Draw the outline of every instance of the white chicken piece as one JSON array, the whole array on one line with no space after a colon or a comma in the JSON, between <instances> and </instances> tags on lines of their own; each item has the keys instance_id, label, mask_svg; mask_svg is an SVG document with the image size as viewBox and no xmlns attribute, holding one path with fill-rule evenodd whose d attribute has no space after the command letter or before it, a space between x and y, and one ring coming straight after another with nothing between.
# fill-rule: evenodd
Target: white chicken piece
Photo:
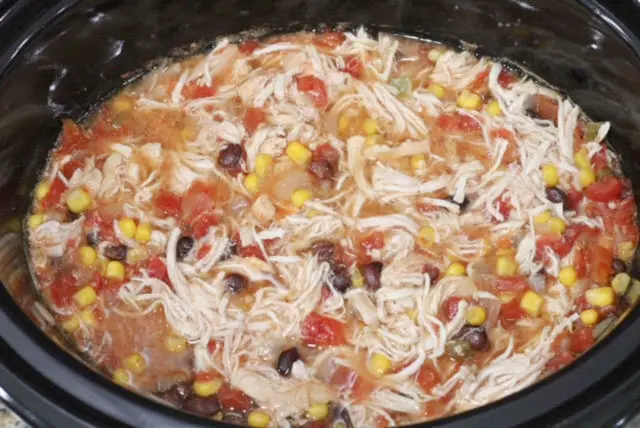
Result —
<instances>
[{"instance_id":1,"label":"white chicken piece","mask_svg":"<svg viewBox=\"0 0 640 428\"><path fill-rule=\"evenodd\" d=\"M70 223L62 223L53 220L47 221L38 227L29 234L29 240L31 245L35 248L42 251L49 257L62 257L67 247L68 242L73 239L77 238L82 235L85 216L82 216Z\"/></svg>"},{"instance_id":2,"label":"white chicken piece","mask_svg":"<svg viewBox=\"0 0 640 428\"><path fill-rule=\"evenodd\" d=\"M115 152L108 156L104 163L102 170L103 179L98 192L98 197L104 200L109 200L115 197L121 189L121 176L124 171L124 167L126 161L123 155L117 152Z\"/></svg>"},{"instance_id":3,"label":"white chicken piece","mask_svg":"<svg viewBox=\"0 0 640 428\"><path fill-rule=\"evenodd\" d=\"M256 199L252 205L251 209L252 213L258 222L263 225L268 225L270 221L275 217L276 211L275 207L271 201L268 195L262 195Z\"/></svg>"}]
</instances>

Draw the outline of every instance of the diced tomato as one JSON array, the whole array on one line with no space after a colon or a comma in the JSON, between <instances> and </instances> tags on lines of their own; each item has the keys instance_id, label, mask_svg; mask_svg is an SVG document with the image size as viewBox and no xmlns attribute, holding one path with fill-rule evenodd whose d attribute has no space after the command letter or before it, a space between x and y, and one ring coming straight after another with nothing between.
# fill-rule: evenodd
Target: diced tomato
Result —
<instances>
[{"instance_id":1,"label":"diced tomato","mask_svg":"<svg viewBox=\"0 0 640 428\"><path fill-rule=\"evenodd\" d=\"M570 187L566 194L567 197L566 202L566 209L571 210L576 210L583 198L583 193Z\"/></svg>"},{"instance_id":2,"label":"diced tomato","mask_svg":"<svg viewBox=\"0 0 640 428\"><path fill-rule=\"evenodd\" d=\"M369 251L375 249L382 249L384 246L384 236L383 232L376 231L371 233L363 239L360 243L360 245L364 250Z\"/></svg>"},{"instance_id":3,"label":"diced tomato","mask_svg":"<svg viewBox=\"0 0 640 428\"><path fill-rule=\"evenodd\" d=\"M424 392L429 393L433 387L437 386L441 381L440 375L439 374L431 363L424 363L419 372L418 371L417 381L420 386L424 391Z\"/></svg>"},{"instance_id":4,"label":"diced tomato","mask_svg":"<svg viewBox=\"0 0 640 428\"><path fill-rule=\"evenodd\" d=\"M313 312L304 320L302 327L302 339L304 344L314 346L340 346L346 344L345 331L345 324L331 318Z\"/></svg>"},{"instance_id":5,"label":"diced tomato","mask_svg":"<svg viewBox=\"0 0 640 428\"><path fill-rule=\"evenodd\" d=\"M585 352L594 345L595 341L593 333L593 329L588 327L581 327L576 329L573 333L570 338L570 350L575 354L581 354Z\"/></svg>"},{"instance_id":6,"label":"diced tomato","mask_svg":"<svg viewBox=\"0 0 640 428\"><path fill-rule=\"evenodd\" d=\"M244 126L250 134L253 134L260 124L264 123L266 119L266 114L264 110L260 108L249 107L246 112L243 121Z\"/></svg>"},{"instance_id":7,"label":"diced tomato","mask_svg":"<svg viewBox=\"0 0 640 428\"><path fill-rule=\"evenodd\" d=\"M202 245L198 250L196 256L197 259L200 260L204 258L208 253L211 249L211 246L209 245Z\"/></svg>"},{"instance_id":8,"label":"diced tomato","mask_svg":"<svg viewBox=\"0 0 640 428\"><path fill-rule=\"evenodd\" d=\"M503 68L500 73L497 80L498 80L499 85L505 88L512 88L510 87L518 81L518 76L514 73L509 70Z\"/></svg>"},{"instance_id":9,"label":"diced tomato","mask_svg":"<svg viewBox=\"0 0 640 428\"><path fill-rule=\"evenodd\" d=\"M498 128L490 131L490 136L492 141L500 138L506 140L510 143L515 143L515 137L512 131L509 130L504 128Z\"/></svg>"},{"instance_id":10,"label":"diced tomato","mask_svg":"<svg viewBox=\"0 0 640 428\"><path fill-rule=\"evenodd\" d=\"M253 402L251 398L243 392L226 384L220 388L217 394L218 400L223 409L230 411L246 412L253 407Z\"/></svg>"},{"instance_id":11,"label":"diced tomato","mask_svg":"<svg viewBox=\"0 0 640 428\"><path fill-rule=\"evenodd\" d=\"M437 125L445 131L464 132L476 132L481 130L480 124L472 117L465 115L455 112L457 113L445 113L440 115L437 120Z\"/></svg>"},{"instance_id":12,"label":"diced tomato","mask_svg":"<svg viewBox=\"0 0 640 428\"><path fill-rule=\"evenodd\" d=\"M193 183L181 201L180 209L182 218L185 223L192 225L203 213L212 211L214 207L218 193L217 185L198 180Z\"/></svg>"},{"instance_id":13,"label":"diced tomato","mask_svg":"<svg viewBox=\"0 0 640 428\"><path fill-rule=\"evenodd\" d=\"M446 320L450 321L454 319L458 312L459 308L459 302L464 299L454 296L450 297L443 302L441 310L443 315Z\"/></svg>"},{"instance_id":14,"label":"diced tomato","mask_svg":"<svg viewBox=\"0 0 640 428\"><path fill-rule=\"evenodd\" d=\"M345 66L343 71L351 75L356 78L360 78L364 71L364 67L362 63L358 57L354 55L345 57Z\"/></svg>"},{"instance_id":15,"label":"diced tomato","mask_svg":"<svg viewBox=\"0 0 640 428\"><path fill-rule=\"evenodd\" d=\"M50 286L51 297L55 305L59 307L64 307L68 306L72 303L73 295L78 291L77 280L74 276L62 274L64 275L56 279Z\"/></svg>"},{"instance_id":16,"label":"diced tomato","mask_svg":"<svg viewBox=\"0 0 640 428\"><path fill-rule=\"evenodd\" d=\"M150 277L158 279L163 281L169 284L169 279L167 269L165 264L160 258L156 256L157 257L151 257L147 262L146 268L148 272Z\"/></svg>"},{"instance_id":17,"label":"diced tomato","mask_svg":"<svg viewBox=\"0 0 640 428\"><path fill-rule=\"evenodd\" d=\"M335 166L339 161L340 157L340 153L334 147L327 143L326 143L319 146L314 150L313 155L313 160L325 160Z\"/></svg>"},{"instance_id":18,"label":"diced tomato","mask_svg":"<svg viewBox=\"0 0 640 428\"><path fill-rule=\"evenodd\" d=\"M504 218L506 220L508 220L512 207L512 206L509 200L504 198L497 199L497 208L500 213Z\"/></svg>"},{"instance_id":19,"label":"diced tomato","mask_svg":"<svg viewBox=\"0 0 640 428\"><path fill-rule=\"evenodd\" d=\"M61 202L61 195L65 192L67 188L63 181L58 177L56 177L51 184L50 189L45 198L41 202L42 208L47 209L53 207L57 205Z\"/></svg>"},{"instance_id":20,"label":"diced tomato","mask_svg":"<svg viewBox=\"0 0 640 428\"><path fill-rule=\"evenodd\" d=\"M181 197L170 192L164 190L160 190L154 199L153 202L154 205L162 215L176 217L180 212L180 210L182 199Z\"/></svg>"},{"instance_id":21,"label":"diced tomato","mask_svg":"<svg viewBox=\"0 0 640 428\"><path fill-rule=\"evenodd\" d=\"M328 97L325 83L320 79L312 75L300 75L296 77L296 83L299 90L310 96L316 106L322 109L326 107L328 103Z\"/></svg>"},{"instance_id":22,"label":"diced tomato","mask_svg":"<svg viewBox=\"0 0 640 428\"><path fill-rule=\"evenodd\" d=\"M204 212L198 215L191 225L191 233L194 238L198 239L204 237L208 232L211 227L217 225L219 221L218 215L212 212Z\"/></svg>"},{"instance_id":23,"label":"diced tomato","mask_svg":"<svg viewBox=\"0 0 640 428\"><path fill-rule=\"evenodd\" d=\"M239 51L242 53L246 54L250 54L259 47L260 43L259 41L254 39L249 39L251 40L246 40L239 44Z\"/></svg>"},{"instance_id":24,"label":"diced tomato","mask_svg":"<svg viewBox=\"0 0 640 428\"><path fill-rule=\"evenodd\" d=\"M214 371L204 371L196 373L195 380L201 382L208 382L213 380L219 377L218 373Z\"/></svg>"},{"instance_id":25,"label":"diced tomato","mask_svg":"<svg viewBox=\"0 0 640 428\"><path fill-rule=\"evenodd\" d=\"M469 86L469 90L474 91L482 91L487 88L487 84L490 71L489 69L486 69L479 73L478 73L475 79Z\"/></svg>"},{"instance_id":26,"label":"diced tomato","mask_svg":"<svg viewBox=\"0 0 640 428\"><path fill-rule=\"evenodd\" d=\"M388 420L388 419L381 415L378 415L376 418L376 428L386 428L390 427L390 423Z\"/></svg>"},{"instance_id":27,"label":"diced tomato","mask_svg":"<svg viewBox=\"0 0 640 428\"><path fill-rule=\"evenodd\" d=\"M261 250L259 246L254 244L249 246L243 247L242 246L238 248L238 255L241 257L255 257L259 259L264 260L264 255Z\"/></svg>"},{"instance_id":28,"label":"diced tomato","mask_svg":"<svg viewBox=\"0 0 640 428\"><path fill-rule=\"evenodd\" d=\"M80 150L86 149L88 145L88 139L80 127L76 123L71 120L63 120L62 138L61 145L58 151L58 155L70 154Z\"/></svg>"},{"instance_id":29,"label":"diced tomato","mask_svg":"<svg viewBox=\"0 0 640 428\"><path fill-rule=\"evenodd\" d=\"M222 345L223 344L219 344L216 340L212 339L210 339L207 345L208 352L212 354L220 347L221 349Z\"/></svg>"},{"instance_id":30,"label":"diced tomato","mask_svg":"<svg viewBox=\"0 0 640 428\"><path fill-rule=\"evenodd\" d=\"M594 201L603 202L608 202L620 199L622 193L623 187L622 181L616 177L607 177L590 185L585 191L586 197Z\"/></svg>"},{"instance_id":31,"label":"diced tomato","mask_svg":"<svg viewBox=\"0 0 640 428\"><path fill-rule=\"evenodd\" d=\"M590 279L600 285L608 285L612 271L613 253L611 249L597 244L590 244L587 248L587 255L589 275Z\"/></svg>"},{"instance_id":32,"label":"diced tomato","mask_svg":"<svg viewBox=\"0 0 640 428\"><path fill-rule=\"evenodd\" d=\"M183 88L182 93L186 99L198 99L202 98L211 97L215 95L217 91L217 86L214 81L211 86L202 85L197 83L194 81L186 84Z\"/></svg>"},{"instance_id":33,"label":"diced tomato","mask_svg":"<svg viewBox=\"0 0 640 428\"><path fill-rule=\"evenodd\" d=\"M503 324L509 324L522 318L526 316L526 314L520 305L521 296L517 296L510 301L502 304L500 310L499 317Z\"/></svg>"},{"instance_id":34,"label":"diced tomato","mask_svg":"<svg viewBox=\"0 0 640 428\"><path fill-rule=\"evenodd\" d=\"M592 165L595 172L599 172L608 168L607 155L607 147L602 147L599 151L595 153L591 160Z\"/></svg>"},{"instance_id":35,"label":"diced tomato","mask_svg":"<svg viewBox=\"0 0 640 428\"><path fill-rule=\"evenodd\" d=\"M331 376L329 383L343 393L350 391L350 397L356 401L364 401L369 397L377 385L372 381L349 368L342 366L338 366Z\"/></svg>"},{"instance_id":36,"label":"diced tomato","mask_svg":"<svg viewBox=\"0 0 640 428\"><path fill-rule=\"evenodd\" d=\"M76 170L83 168L84 164L84 160L82 159L76 158L71 160L64 165L61 170L62 174L68 179L70 179Z\"/></svg>"},{"instance_id":37,"label":"diced tomato","mask_svg":"<svg viewBox=\"0 0 640 428\"><path fill-rule=\"evenodd\" d=\"M316 34L313 39L314 44L319 47L331 49L335 48L340 45L345 41L346 37L344 33L331 31L327 31Z\"/></svg>"},{"instance_id":38,"label":"diced tomato","mask_svg":"<svg viewBox=\"0 0 640 428\"><path fill-rule=\"evenodd\" d=\"M555 123L557 122L558 110L558 105L557 101L553 99L543 95L537 94L535 97L535 110L537 114L540 118L552 121Z\"/></svg>"},{"instance_id":39,"label":"diced tomato","mask_svg":"<svg viewBox=\"0 0 640 428\"><path fill-rule=\"evenodd\" d=\"M443 415L447 407L447 403L440 400L432 400L434 401L429 401L424 404L423 412L423 416L430 418L434 418L439 417Z\"/></svg>"},{"instance_id":40,"label":"diced tomato","mask_svg":"<svg viewBox=\"0 0 640 428\"><path fill-rule=\"evenodd\" d=\"M574 261L574 266L576 270L577 277L580 279L585 278L587 274L588 264L588 249L581 245L576 248L575 252Z\"/></svg>"},{"instance_id":41,"label":"diced tomato","mask_svg":"<svg viewBox=\"0 0 640 428\"><path fill-rule=\"evenodd\" d=\"M537 258L544 260L545 256L545 249L548 248L555 252L559 257L565 257L571 250L573 246L582 233L589 235L595 233L598 229L593 229L581 224L573 224L568 227L567 230L563 236L550 235L546 235L539 237L536 243L537 253Z\"/></svg>"},{"instance_id":42,"label":"diced tomato","mask_svg":"<svg viewBox=\"0 0 640 428\"><path fill-rule=\"evenodd\" d=\"M550 373L556 372L562 368L573 362L574 358L570 352L565 351L558 354L546 363L546 368Z\"/></svg>"}]
</instances>

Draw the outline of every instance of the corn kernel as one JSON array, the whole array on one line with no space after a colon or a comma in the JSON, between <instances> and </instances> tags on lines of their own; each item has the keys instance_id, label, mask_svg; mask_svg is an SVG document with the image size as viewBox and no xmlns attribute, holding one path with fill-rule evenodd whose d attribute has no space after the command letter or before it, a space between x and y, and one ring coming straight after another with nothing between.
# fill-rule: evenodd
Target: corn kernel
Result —
<instances>
[{"instance_id":1,"label":"corn kernel","mask_svg":"<svg viewBox=\"0 0 640 428\"><path fill-rule=\"evenodd\" d=\"M169 351L174 353L178 353L184 351L187 346L187 342L185 338L181 336L174 334L169 334L164 341L164 347Z\"/></svg>"},{"instance_id":2,"label":"corn kernel","mask_svg":"<svg viewBox=\"0 0 640 428\"><path fill-rule=\"evenodd\" d=\"M193 385L193 389L196 395L203 397L209 397L215 395L219 391L223 384L223 380L220 378L216 378L206 381L202 381L198 380L194 381Z\"/></svg>"},{"instance_id":3,"label":"corn kernel","mask_svg":"<svg viewBox=\"0 0 640 428\"><path fill-rule=\"evenodd\" d=\"M411 167L415 170L418 170L425 169L427 165L425 155L421 154L417 154L410 157L410 163Z\"/></svg>"},{"instance_id":4,"label":"corn kernel","mask_svg":"<svg viewBox=\"0 0 640 428\"><path fill-rule=\"evenodd\" d=\"M483 324L486 319L486 313L485 309L481 307L476 305L472 305L467 308L465 314L465 318L468 323L472 325L477 326Z\"/></svg>"},{"instance_id":5,"label":"corn kernel","mask_svg":"<svg viewBox=\"0 0 640 428\"><path fill-rule=\"evenodd\" d=\"M611 286L617 294L622 295L627 291L627 289L631 283L631 278L629 274L622 272L624 273L619 273L615 275L611 282Z\"/></svg>"},{"instance_id":6,"label":"corn kernel","mask_svg":"<svg viewBox=\"0 0 640 428\"><path fill-rule=\"evenodd\" d=\"M80 314L80 319L84 325L88 327L92 327L96 325L96 321L97 321L94 313L91 309L87 308L83 310L82 310Z\"/></svg>"},{"instance_id":7,"label":"corn kernel","mask_svg":"<svg viewBox=\"0 0 640 428\"><path fill-rule=\"evenodd\" d=\"M580 318L583 324L589 326L596 324L598 320L598 314L596 310L592 309L588 309L583 311L580 313Z\"/></svg>"},{"instance_id":8,"label":"corn kernel","mask_svg":"<svg viewBox=\"0 0 640 428\"><path fill-rule=\"evenodd\" d=\"M612 305L614 301L615 295L614 289L610 287L600 287L596 288L590 289L585 292L585 297L588 303L594 306L602 307Z\"/></svg>"},{"instance_id":9,"label":"corn kernel","mask_svg":"<svg viewBox=\"0 0 640 428\"><path fill-rule=\"evenodd\" d=\"M534 223L539 224L544 224L548 222L551 218L551 214L550 211L546 210L541 213L535 216L534 219Z\"/></svg>"},{"instance_id":10,"label":"corn kernel","mask_svg":"<svg viewBox=\"0 0 640 428\"><path fill-rule=\"evenodd\" d=\"M92 247L88 246L84 246L80 248L80 259L82 264L87 267L92 266L96 262L97 258L97 253Z\"/></svg>"},{"instance_id":11,"label":"corn kernel","mask_svg":"<svg viewBox=\"0 0 640 428\"><path fill-rule=\"evenodd\" d=\"M36 187L35 194L37 200L41 200L45 198L48 194L50 190L50 184L45 182L40 184Z\"/></svg>"},{"instance_id":12,"label":"corn kernel","mask_svg":"<svg viewBox=\"0 0 640 428\"><path fill-rule=\"evenodd\" d=\"M477 94L464 89L458 96L456 100L457 105L462 108L467 109L476 110L480 108L482 104L482 98Z\"/></svg>"},{"instance_id":13,"label":"corn kernel","mask_svg":"<svg viewBox=\"0 0 640 428\"><path fill-rule=\"evenodd\" d=\"M628 263L633 257L635 253L635 246L633 242L629 241L625 241L618 244L617 251L618 258Z\"/></svg>"},{"instance_id":14,"label":"corn kernel","mask_svg":"<svg viewBox=\"0 0 640 428\"><path fill-rule=\"evenodd\" d=\"M340 133L346 133L348 130L351 123L351 117L345 114L343 114L339 119L338 124L338 128Z\"/></svg>"},{"instance_id":15,"label":"corn kernel","mask_svg":"<svg viewBox=\"0 0 640 428\"><path fill-rule=\"evenodd\" d=\"M114 110L118 113L125 113L130 112L133 108L133 104L130 99L119 97L114 100L113 105Z\"/></svg>"},{"instance_id":16,"label":"corn kernel","mask_svg":"<svg viewBox=\"0 0 640 428\"><path fill-rule=\"evenodd\" d=\"M148 243L151 239L152 228L149 223L143 223L138 226L135 231L134 237L136 241L142 244Z\"/></svg>"},{"instance_id":17,"label":"corn kernel","mask_svg":"<svg viewBox=\"0 0 640 428\"><path fill-rule=\"evenodd\" d=\"M520 303L521 308L527 312L530 316L534 317L538 316L542 307L544 300L541 296L534 292L529 290L523 296Z\"/></svg>"},{"instance_id":18,"label":"corn kernel","mask_svg":"<svg viewBox=\"0 0 640 428\"><path fill-rule=\"evenodd\" d=\"M407 316L414 322L418 321L418 312L416 309L412 309L407 312Z\"/></svg>"},{"instance_id":19,"label":"corn kernel","mask_svg":"<svg viewBox=\"0 0 640 428\"><path fill-rule=\"evenodd\" d=\"M565 232L566 228L566 223L562 219L557 217L553 217L548 221L551 231L557 234L562 234Z\"/></svg>"},{"instance_id":20,"label":"corn kernel","mask_svg":"<svg viewBox=\"0 0 640 428\"><path fill-rule=\"evenodd\" d=\"M257 175L252 173L246 176L244 180L244 185L247 190L251 193L253 194L258 192L260 188L260 181Z\"/></svg>"},{"instance_id":21,"label":"corn kernel","mask_svg":"<svg viewBox=\"0 0 640 428\"><path fill-rule=\"evenodd\" d=\"M434 228L430 226L425 226L420 229L418 237L419 239L419 244L425 247L430 247L435 243L436 239L436 232Z\"/></svg>"},{"instance_id":22,"label":"corn kernel","mask_svg":"<svg viewBox=\"0 0 640 428\"><path fill-rule=\"evenodd\" d=\"M578 168L583 169L590 169L591 167L591 163L589 159L587 151L585 148L581 148L578 152L575 153L574 158L575 163Z\"/></svg>"},{"instance_id":23,"label":"corn kernel","mask_svg":"<svg viewBox=\"0 0 640 428\"><path fill-rule=\"evenodd\" d=\"M445 97L446 93L445 89L442 85L436 84L432 84L428 86L427 91L431 93L437 97L438 99L442 99Z\"/></svg>"},{"instance_id":24,"label":"corn kernel","mask_svg":"<svg viewBox=\"0 0 640 428\"><path fill-rule=\"evenodd\" d=\"M255 163L255 171L256 175L260 178L265 178L268 174L272 166L273 162L273 157L268 154L262 153L257 155Z\"/></svg>"},{"instance_id":25,"label":"corn kernel","mask_svg":"<svg viewBox=\"0 0 640 428\"><path fill-rule=\"evenodd\" d=\"M92 203L91 197L85 190L81 189L73 189L67 198L67 205L70 211L74 213L79 214L89 209Z\"/></svg>"},{"instance_id":26,"label":"corn kernel","mask_svg":"<svg viewBox=\"0 0 640 428\"><path fill-rule=\"evenodd\" d=\"M69 333L72 333L77 330L80 326L80 321L77 316L72 316L64 321L61 325L64 330Z\"/></svg>"},{"instance_id":27,"label":"corn kernel","mask_svg":"<svg viewBox=\"0 0 640 428\"><path fill-rule=\"evenodd\" d=\"M440 57L444 53L442 49L436 48L429 50L428 57L429 61L434 62L436 62Z\"/></svg>"},{"instance_id":28,"label":"corn kernel","mask_svg":"<svg viewBox=\"0 0 640 428\"><path fill-rule=\"evenodd\" d=\"M269 423L270 423L271 419L270 415L266 412L261 410L254 410L249 413L247 420L249 427L254 428L264 428L268 427Z\"/></svg>"},{"instance_id":29,"label":"corn kernel","mask_svg":"<svg viewBox=\"0 0 640 428\"><path fill-rule=\"evenodd\" d=\"M498 275L505 276L511 276L516 274L517 270L517 265L515 261L512 257L508 256L499 256L496 262L496 271Z\"/></svg>"},{"instance_id":30,"label":"corn kernel","mask_svg":"<svg viewBox=\"0 0 640 428\"><path fill-rule=\"evenodd\" d=\"M44 223L45 219L45 215L42 213L38 213L31 215L28 220L28 225L31 230L35 229Z\"/></svg>"},{"instance_id":31,"label":"corn kernel","mask_svg":"<svg viewBox=\"0 0 640 428\"><path fill-rule=\"evenodd\" d=\"M595 182L596 178L596 176L592 168L581 168L579 171L579 179L581 184L583 188L585 188L589 186Z\"/></svg>"},{"instance_id":32,"label":"corn kernel","mask_svg":"<svg viewBox=\"0 0 640 428\"><path fill-rule=\"evenodd\" d=\"M571 266L563 267L559 272L558 278L561 284L569 287L575 285L577 278L577 272L575 268Z\"/></svg>"},{"instance_id":33,"label":"corn kernel","mask_svg":"<svg viewBox=\"0 0 640 428\"><path fill-rule=\"evenodd\" d=\"M307 412L307 416L310 420L315 421L320 421L324 419L328 416L329 412L329 407L327 403L316 403L311 405Z\"/></svg>"},{"instance_id":34,"label":"corn kernel","mask_svg":"<svg viewBox=\"0 0 640 428\"><path fill-rule=\"evenodd\" d=\"M381 135L377 134L373 134L367 136L365 141L366 145L370 146L381 145L386 144L386 139Z\"/></svg>"},{"instance_id":35,"label":"corn kernel","mask_svg":"<svg viewBox=\"0 0 640 428\"><path fill-rule=\"evenodd\" d=\"M121 232L126 238L133 239L135 235L137 227L135 221L129 218L119 220L118 225Z\"/></svg>"},{"instance_id":36,"label":"corn kernel","mask_svg":"<svg viewBox=\"0 0 640 428\"><path fill-rule=\"evenodd\" d=\"M351 276L352 283L353 287L358 288L363 288L364 286L364 278L361 273L359 269L355 269Z\"/></svg>"},{"instance_id":37,"label":"corn kernel","mask_svg":"<svg viewBox=\"0 0 640 428\"><path fill-rule=\"evenodd\" d=\"M364 120L362 128L365 134L370 135L372 135L378 133L378 126L377 121L371 118L368 118Z\"/></svg>"},{"instance_id":38,"label":"corn kernel","mask_svg":"<svg viewBox=\"0 0 640 428\"><path fill-rule=\"evenodd\" d=\"M131 378L130 373L126 370L119 368L114 371L112 377L113 381L117 384L124 386L128 386L131 382Z\"/></svg>"},{"instance_id":39,"label":"corn kernel","mask_svg":"<svg viewBox=\"0 0 640 428\"><path fill-rule=\"evenodd\" d=\"M74 294L74 299L79 307L87 306L92 304L97 300L97 295L94 289L90 286L85 286Z\"/></svg>"},{"instance_id":40,"label":"corn kernel","mask_svg":"<svg viewBox=\"0 0 640 428\"><path fill-rule=\"evenodd\" d=\"M368 363L368 369L370 373L377 377L380 377L391 371L392 367L392 362L388 357L383 354L375 353L371 357Z\"/></svg>"},{"instance_id":41,"label":"corn kernel","mask_svg":"<svg viewBox=\"0 0 640 428\"><path fill-rule=\"evenodd\" d=\"M135 353L123 359L123 366L130 371L135 374L140 374L144 372L146 368L146 361L144 357L139 353Z\"/></svg>"},{"instance_id":42,"label":"corn kernel","mask_svg":"<svg viewBox=\"0 0 640 428\"><path fill-rule=\"evenodd\" d=\"M454 262L448 266L445 272L445 276L463 276L466 274L466 270L465 266L461 263L457 262Z\"/></svg>"},{"instance_id":43,"label":"corn kernel","mask_svg":"<svg viewBox=\"0 0 640 428\"><path fill-rule=\"evenodd\" d=\"M126 260L127 264L135 264L148 259L149 255L148 251L144 248L132 248L127 251Z\"/></svg>"},{"instance_id":44,"label":"corn kernel","mask_svg":"<svg viewBox=\"0 0 640 428\"><path fill-rule=\"evenodd\" d=\"M106 266L105 272L105 276L110 279L123 280L125 275L125 267L121 262L117 261L109 261Z\"/></svg>"},{"instance_id":45,"label":"corn kernel","mask_svg":"<svg viewBox=\"0 0 640 428\"><path fill-rule=\"evenodd\" d=\"M306 202L312 199L313 195L311 190L307 189L300 189L293 192L291 196L291 201L295 207L299 208L303 206Z\"/></svg>"},{"instance_id":46,"label":"corn kernel","mask_svg":"<svg viewBox=\"0 0 640 428\"><path fill-rule=\"evenodd\" d=\"M486 110L490 115L495 117L500 115L502 114L502 110L499 103L498 102L494 100L487 104Z\"/></svg>"},{"instance_id":47,"label":"corn kernel","mask_svg":"<svg viewBox=\"0 0 640 428\"><path fill-rule=\"evenodd\" d=\"M304 145L299 142L295 141L288 144L286 149L286 153L290 160L298 164L303 165L307 164L311 160L312 152Z\"/></svg>"},{"instance_id":48,"label":"corn kernel","mask_svg":"<svg viewBox=\"0 0 640 428\"><path fill-rule=\"evenodd\" d=\"M559 176L557 167L553 165L545 165L542 169L542 174L544 182L548 186L557 186L559 182Z\"/></svg>"}]
</instances>

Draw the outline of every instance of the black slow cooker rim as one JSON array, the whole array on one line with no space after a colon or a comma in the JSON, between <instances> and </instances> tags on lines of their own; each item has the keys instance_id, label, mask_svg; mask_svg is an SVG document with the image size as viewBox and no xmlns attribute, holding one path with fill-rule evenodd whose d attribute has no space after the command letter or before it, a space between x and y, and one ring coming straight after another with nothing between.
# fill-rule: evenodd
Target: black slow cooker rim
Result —
<instances>
[{"instance_id":1,"label":"black slow cooker rim","mask_svg":"<svg viewBox=\"0 0 640 428\"><path fill-rule=\"evenodd\" d=\"M0 287L0 299L3 303L0 313L0 380L6 396L0 393L0 398L32 424L40 426L110 426L114 423L143 427L175 426L194 427L224 425L177 411L119 387L78 360L70 356L33 323L14 302L4 287ZM640 313L634 310L625 321L584 357L556 374L524 390L492 404L458 415L429 423L429 426L468 427L482 426L507 427L529 423L542 414L551 414L562 406L579 397L617 369L624 368L627 380L616 385L605 385L599 392L613 405L621 392L628 391L632 382L640 376L629 362L630 357L639 353L637 344L628 337L640 337ZM4 54L0 58L0 76L4 75L13 61L29 43L31 38L79 0L54 1L48 0L45 7L41 2L37 12L26 10L21 2L15 2L2 10L3 20L22 24L20 36L6 45ZM640 57L640 39L624 24L634 22L633 17L640 18L640 14L632 2L633 10L613 0L579 0L579 4L608 25ZM79 406L75 409L61 403L69 398ZM43 418L40 412L57 412L56 416Z\"/></svg>"}]
</instances>

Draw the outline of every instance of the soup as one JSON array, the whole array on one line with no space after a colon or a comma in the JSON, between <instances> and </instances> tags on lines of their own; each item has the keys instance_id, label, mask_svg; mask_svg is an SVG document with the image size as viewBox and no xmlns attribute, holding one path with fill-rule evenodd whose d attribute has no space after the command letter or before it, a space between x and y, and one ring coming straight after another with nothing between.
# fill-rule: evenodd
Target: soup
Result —
<instances>
[{"instance_id":1,"label":"soup","mask_svg":"<svg viewBox=\"0 0 640 428\"><path fill-rule=\"evenodd\" d=\"M40 293L73 344L121 385L157 395L186 412L251 426L380 427L439 418L500 399L567 365L594 345L597 331L611 322L640 290L627 271L638 240L635 205L628 180L622 176L617 157L604 145L609 123L593 123L571 101L533 79L474 53L384 34L374 39L362 29L355 32L296 33L261 40L221 41L208 53L159 67L106 102L85 124L65 120L60 140L34 192L33 211L28 219L30 260Z\"/></svg>"}]
</instances>

